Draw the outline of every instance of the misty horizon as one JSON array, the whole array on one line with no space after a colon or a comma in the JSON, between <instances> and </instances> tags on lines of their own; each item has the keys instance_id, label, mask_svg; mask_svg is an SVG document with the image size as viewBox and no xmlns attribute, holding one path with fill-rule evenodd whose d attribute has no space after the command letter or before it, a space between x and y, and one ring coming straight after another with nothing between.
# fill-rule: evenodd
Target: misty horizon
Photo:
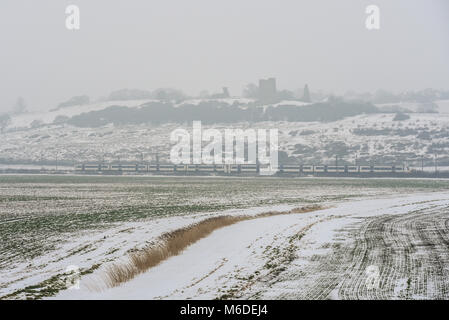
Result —
<instances>
[{"instance_id":1,"label":"misty horizon","mask_svg":"<svg viewBox=\"0 0 449 320\"><path fill-rule=\"evenodd\" d=\"M70 31L65 28L65 7L72 2L64 1L57 5L47 1L35 2L23 1L1 3L0 30L4 45L0 53L1 77L0 112L8 112L20 96L24 98L30 111L50 109L73 96L85 94L96 100L107 95L112 91L124 88L154 91L158 88L178 88L190 96L197 96L205 89L211 94L221 92L221 87L228 87L232 96L241 96L244 86L261 78L276 77L278 89L295 90L308 84L313 92L318 90L339 95L348 91L371 92L382 89L394 92L415 91L430 88L447 90L449 79L449 66L446 59L449 55L448 32L449 4L444 1L432 1L430 5L422 1L376 1L381 13L381 26L379 30L368 30L363 26L366 18L365 8L371 1L336 3L329 1L312 1L293 2L255 1L216 3L197 1L186 3L178 1L151 3L136 0L126 5L101 1L93 3L81 0L76 3L80 7L81 25L80 30Z\"/></svg>"}]
</instances>

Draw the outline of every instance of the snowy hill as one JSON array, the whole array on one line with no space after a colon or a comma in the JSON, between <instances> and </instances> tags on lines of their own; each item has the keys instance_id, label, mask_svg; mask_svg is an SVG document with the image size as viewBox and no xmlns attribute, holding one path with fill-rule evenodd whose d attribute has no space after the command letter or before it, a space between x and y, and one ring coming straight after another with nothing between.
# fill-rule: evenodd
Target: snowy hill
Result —
<instances>
[{"instance_id":1,"label":"snowy hill","mask_svg":"<svg viewBox=\"0 0 449 320\"><path fill-rule=\"evenodd\" d=\"M449 100L435 101L437 109L430 113L419 113L422 104L403 103L394 105L402 110L410 110L405 120L395 121L396 114L381 110L392 107L386 104L378 105L379 112L350 116L334 121L290 121L286 119L282 121L232 122L209 124L203 124L204 129L211 128L222 130L229 128L277 128L280 134L279 139L282 161L301 163L334 163L336 155L342 161L353 164L356 159L362 163L395 163L402 164L406 162L417 165L422 156L427 165L432 166L435 153L441 165L449 165ZM158 153L162 161L167 161L170 148L170 132L178 128L193 129L190 121L183 123L169 121L162 123L115 124L110 123L97 127L80 127L64 123L53 123L58 116L70 117L102 110L114 105L127 107L137 110L153 100L132 100L130 101L110 101L69 107L54 111L24 114L12 117L10 124L2 134L0 146L0 162L5 163L28 163L53 162L57 159L62 164L70 165L76 162L119 161L141 161L142 157L147 161L154 160L154 153ZM218 103L230 105L240 105L242 109L252 108L254 101L247 99L214 99ZM264 110L269 107L285 109L299 107L314 108L314 106L299 102L284 101L275 105L261 106ZM187 105L200 107L203 100L188 100L173 105L177 108Z\"/></svg>"},{"instance_id":2,"label":"snowy hill","mask_svg":"<svg viewBox=\"0 0 449 320\"><path fill-rule=\"evenodd\" d=\"M129 100L127 101L109 101L80 105L72 106L56 110L41 112L29 113L25 113L17 115L13 115L11 118L11 122L8 126L9 129L23 129L31 126L34 120L36 124L49 124L53 123L58 116L70 117L76 115L87 112L94 111L102 110L109 106L118 105L130 107L135 107L152 100Z\"/></svg>"}]
</instances>

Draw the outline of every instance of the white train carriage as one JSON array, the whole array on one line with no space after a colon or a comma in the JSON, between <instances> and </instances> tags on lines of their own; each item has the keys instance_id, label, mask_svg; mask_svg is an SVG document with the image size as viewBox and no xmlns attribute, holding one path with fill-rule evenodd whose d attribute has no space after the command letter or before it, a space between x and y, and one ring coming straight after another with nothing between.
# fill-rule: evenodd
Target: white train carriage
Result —
<instances>
[{"instance_id":1,"label":"white train carriage","mask_svg":"<svg viewBox=\"0 0 449 320\"><path fill-rule=\"evenodd\" d=\"M345 166L327 166L327 172L338 173L338 172L343 173L345 172Z\"/></svg>"},{"instance_id":2,"label":"white train carriage","mask_svg":"<svg viewBox=\"0 0 449 320\"><path fill-rule=\"evenodd\" d=\"M106 171L110 170L110 165L106 164L102 164L99 166L99 170L102 171Z\"/></svg>"},{"instance_id":3,"label":"white train carriage","mask_svg":"<svg viewBox=\"0 0 449 320\"><path fill-rule=\"evenodd\" d=\"M301 171L304 173L313 173L314 171L314 169L312 165L302 165Z\"/></svg>"},{"instance_id":4,"label":"white train carriage","mask_svg":"<svg viewBox=\"0 0 449 320\"><path fill-rule=\"evenodd\" d=\"M144 164L138 164L137 167L137 171L142 172L147 172L148 170L148 166Z\"/></svg>"},{"instance_id":5,"label":"white train carriage","mask_svg":"<svg viewBox=\"0 0 449 320\"><path fill-rule=\"evenodd\" d=\"M284 165L281 167L281 171L284 173L299 173L300 171L300 166L296 165Z\"/></svg>"},{"instance_id":6,"label":"white train carriage","mask_svg":"<svg viewBox=\"0 0 449 320\"><path fill-rule=\"evenodd\" d=\"M77 164L74 169L78 172L93 172L112 171L135 172L192 172L203 172L210 173L217 172L229 174L234 173L257 173L258 167L256 164L223 164L219 165L209 164L181 164L177 165L171 164L151 164L147 165L143 164L97 164L92 163L88 164ZM293 174L302 172L306 174L319 173L383 173L404 173L410 171L406 166L377 166L363 165L359 166L351 165L341 166L311 165L283 165L278 168L280 172ZM269 170L269 165L258 165L260 170Z\"/></svg>"},{"instance_id":7,"label":"white train carriage","mask_svg":"<svg viewBox=\"0 0 449 320\"><path fill-rule=\"evenodd\" d=\"M268 164L260 164L259 167L259 173L262 175L273 174L281 172L281 166L275 166Z\"/></svg>"},{"instance_id":8,"label":"white train carriage","mask_svg":"<svg viewBox=\"0 0 449 320\"><path fill-rule=\"evenodd\" d=\"M84 164L84 171L87 171L91 172L95 171L99 171L100 167L100 165L98 164Z\"/></svg>"},{"instance_id":9,"label":"white train carriage","mask_svg":"<svg viewBox=\"0 0 449 320\"><path fill-rule=\"evenodd\" d=\"M177 164L175 165L174 166L174 171L182 173L186 171L186 165L182 164Z\"/></svg>"},{"instance_id":10,"label":"white train carriage","mask_svg":"<svg viewBox=\"0 0 449 320\"><path fill-rule=\"evenodd\" d=\"M215 170L215 166L213 165L207 165L206 164L198 166L198 171L201 172L214 172Z\"/></svg>"},{"instance_id":11,"label":"white train carriage","mask_svg":"<svg viewBox=\"0 0 449 320\"><path fill-rule=\"evenodd\" d=\"M370 166L359 166L359 169L361 173L369 173L373 172L372 169L372 167Z\"/></svg>"},{"instance_id":12,"label":"white train carriage","mask_svg":"<svg viewBox=\"0 0 449 320\"><path fill-rule=\"evenodd\" d=\"M224 173L226 170L226 165L215 165L215 171L218 172Z\"/></svg>"},{"instance_id":13,"label":"white train carriage","mask_svg":"<svg viewBox=\"0 0 449 320\"><path fill-rule=\"evenodd\" d=\"M159 172L174 172L174 165L159 165Z\"/></svg>"},{"instance_id":14,"label":"white train carriage","mask_svg":"<svg viewBox=\"0 0 449 320\"><path fill-rule=\"evenodd\" d=\"M257 171L257 165L255 164L243 164L241 165L240 166L240 170L241 172L250 173L256 173Z\"/></svg>"},{"instance_id":15,"label":"white train carriage","mask_svg":"<svg viewBox=\"0 0 449 320\"><path fill-rule=\"evenodd\" d=\"M391 166L374 166L373 168L373 172L378 173L389 173L393 172L393 167Z\"/></svg>"},{"instance_id":16,"label":"white train carriage","mask_svg":"<svg viewBox=\"0 0 449 320\"><path fill-rule=\"evenodd\" d=\"M189 172L197 172L198 170L198 166L195 164L190 164L186 165L186 171Z\"/></svg>"},{"instance_id":17,"label":"white train carriage","mask_svg":"<svg viewBox=\"0 0 449 320\"><path fill-rule=\"evenodd\" d=\"M231 164L229 167L230 169L230 173L236 173L240 172L240 165L235 164Z\"/></svg>"},{"instance_id":18,"label":"white train carriage","mask_svg":"<svg viewBox=\"0 0 449 320\"><path fill-rule=\"evenodd\" d=\"M135 164L122 164L121 167L121 171L128 172L136 172L137 170L137 165Z\"/></svg>"}]
</instances>

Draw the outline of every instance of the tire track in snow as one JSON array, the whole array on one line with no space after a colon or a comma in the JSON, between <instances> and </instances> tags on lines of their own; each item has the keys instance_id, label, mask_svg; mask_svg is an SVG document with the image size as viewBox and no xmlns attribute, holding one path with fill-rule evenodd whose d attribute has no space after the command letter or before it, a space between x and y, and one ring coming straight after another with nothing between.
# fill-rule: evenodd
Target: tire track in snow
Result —
<instances>
[{"instance_id":1,"label":"tire track in snow","mask_svg":"<svg viewBox=\"0 0 449 320\"><path fill-rule=\"evenodd\" d=\"M344 242L334 241L328 246L333 250L324 254L316 254L309 257L309 262L301 267L290 269L276 280L281 284L277 287L278 292L264 291L270 298L285 299L449 299L449 207L445 204L430 204L406 213L382 215L366 218L346 226L338 232L337 237L345 240ZM379 269L378 286L369 286L367 270L372 266Z\"/></svg>"}]
</instances>

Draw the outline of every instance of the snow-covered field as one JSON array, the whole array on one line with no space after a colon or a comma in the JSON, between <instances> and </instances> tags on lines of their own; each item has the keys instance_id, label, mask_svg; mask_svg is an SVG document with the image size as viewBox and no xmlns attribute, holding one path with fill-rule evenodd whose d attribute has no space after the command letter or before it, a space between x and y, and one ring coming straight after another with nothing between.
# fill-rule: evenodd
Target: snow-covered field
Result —
<instances>
[{"instance_id":1,"label":"snow-covered field","mask_svg":"<svg viewBox=\"0 0 449 320\"><path fill-rule=\"evenodd\" d=\"M448 153L449 149L449 101L435 101L438 113L417 113L413 111L420 108L417 104L403 103L398 106L414 112L407 114L410 118L395 122L395 113L379 113L354 116L331 122L304 122L272 121L252 123L226 123L213 125L214 129L222 130L230 128L279 129L279 148L289 156L302 163L323 163L334 164L336 154L342 160L353 163L357 160L363 163L370 163L421 166L421 157L425 159L425 166L433 167L435 153L442 164L449 163ZM0 159L9 163L35 163L41 161L62 161L67 165L75 162L122 161L142 161L155 161L154 154L159 153L161 161L167 161L171 146L170 133L174 130L180 128L192 131L192 124L178 124L174 123L125 125L115 126L111 124L96 128L82 128L64 124L50 124L59 115L70 116L88 111L101 110L115 102L76 106L38 114L25 114L12 117L11 123L3 134L0 146ZM120 102L116 104L137 108L148 100ZM47 124L31 128L31 119L38 119ZM291 105L300 105L304 103L283 101ZM186 101L182 103L199 103L199 101ZM204 125L204 129L212 127Z\"/></svg>"},{"instance_id":2,"label":"snow-covered field","mask_svg":"<svg viewBox=\"0 0 449 320\"><path fill-rule=\"evenodd\" d=\"M446 289L449 285L445 270L442 274L430 272L441 268L435 263L441 263L446 271L449 263L449 253L432 252L432 258L426 250L411 252L407 257L411 262L419 258L421 265L399 266L397 260L403 258L405 248L393 244L391 250L399 250L393 255L394 261L379 260L359 261L350 258L341 265L333 266L323 263L318 267L316 261L324 261L326 256L334 254L335 244L343 245L355 240L349 237L340 240L342 228L363 223L359 222L387 216L393 219L398 216L404 219L408 215L410 220L423 211L430 215L449 209L449 193L435 193L396 198L352 201L335 205L330 208L313 212L260 218L242 222L218 230L208 237L192 245L180 255L171 258L121 286L110 289L101 289L101 273L83 279L80 289L66 290L57 295L56 299L190 299L245 298L287 299L302 298L322 299L333 298L448 298ZM371 289L367 283L369 269L379 270L379 287ZM382 253L364 250L366 254L371 256ZM402 285L404 280L413 284L411 288ZM335 273L333 269L340 268L343 272ZM428 279L420 279L424 275L428 275ZM353 258L362 255L358 252ZM389 234L393 238L399 235Z\"/></svg>"},{"instance_id":3,"label":"snow-covered field","mask_svg":"<svg viewBox=\"0 0 449 320\"><path fill-rule=\"evenodd\" d=\"M0 236L2 240L0 254L0 297L13 299L34 298L158 298L189 297L193 298L266 297L322 297L311 291L292 290L292 281L306 281L317 292L328 292L318 288L314 279L323 278L318 283L324 283L328 277L329 259L335 259L330 252L351 261L348 248L357 243L357 233L373 217L408 214L413 216L422 210L444 215L449 204L449 181L417 179L322 179L248 178L136 177L18 176L0 176ZM144 274L117 288L105 290L105 271L113 264L126 261L128 253L153 244L161 234L184 227L208 218L223 215L252 215L269 211L284 211L316 203L327 208L316 212L259 218L241 222L218 230L189 247L180 255L171 258ZM67 271L70 266L76 266L82 274L80 290L66 290ZM355 225L354 232L340 235L340 229ZM296 280L294 274L309 274ZM313 261L322 261L324 266L316 266ZM304 265L304 271L293 269ZM316 258L320 254L324 254L324 258Z\"/></svg>"}]
</instances>

